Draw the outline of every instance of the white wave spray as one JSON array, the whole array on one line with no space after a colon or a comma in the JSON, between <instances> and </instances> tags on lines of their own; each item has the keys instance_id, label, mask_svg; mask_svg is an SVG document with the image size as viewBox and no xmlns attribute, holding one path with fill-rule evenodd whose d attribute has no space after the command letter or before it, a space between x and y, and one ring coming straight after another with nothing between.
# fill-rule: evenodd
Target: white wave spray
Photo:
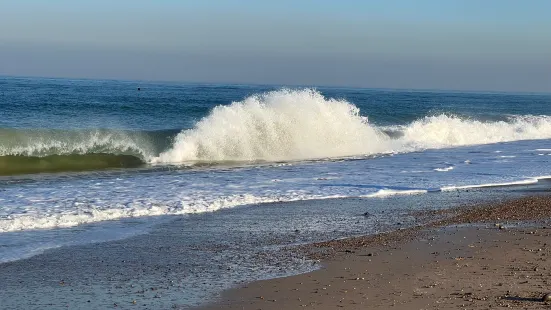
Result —
<instances>
[{"instance_id":1,"label":"white wave spray","mask_svg":"<svg viewBox=\"0 0 551 310\"><path fill-rule=\"evenodd\" d=\"M217 106L210 115L199 122L194 129L184 131L177 136L173 147L159 156L154 162L159 163L176 163L188 161L268 160L289 160L346 156L386 152L391 149L390 140L382 131L368 123L367 118L360 116L358 108L344 100L326 99L319 92L312 90L292 90L284 89L250 97L241 102L236 102L228 106Z\"/></svg>"},{"instance_id":2,"label":"white wave spray","mask_svg":"<svg viewBox=\"0 0 551 310\"><path fill-rule=\"evenodd\" d=\"M326 98L317 91L309 89L297 90L282 89L250 97L240 102L235 102L227 106L218 106L192 129L184 131L178 134L172 147L152 160L152 163L181 163L197 161L299 160L410 151L438 148L493 143L532 139L544 139L551 138L551 116L515 116L506 121L483 122L445 114L424 117L405 126L400 126L397 137L390 137L383 131L384 127L378 127L369 123L366 117L362 117L358 108L345 100Z\"/></svg>"},{"instance_id":3,"label":"white wave spray","mask_svg":"<svg viewBox=\"0 0 551 310\"><path fill-rule=\"evenodd\" d=\"M443 115L426 117L410 124L403 129L403 136L401 139L404 145L408 145L420 148L436 148L460 146L505 142L521 140L540 139L544 139L551 138L551 116L518 116L510 117L508 121L486 122L464 119L451 115Z\"/></svg>"}]
</instances>

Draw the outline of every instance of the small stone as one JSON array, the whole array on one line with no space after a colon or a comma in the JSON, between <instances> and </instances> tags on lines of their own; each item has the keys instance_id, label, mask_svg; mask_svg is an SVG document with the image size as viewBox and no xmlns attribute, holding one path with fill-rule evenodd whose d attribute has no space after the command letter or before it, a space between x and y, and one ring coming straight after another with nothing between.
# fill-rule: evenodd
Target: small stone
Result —
<instances>
[{"instance_id":1,"label":"small stone","mask_svg":"<svg viewBox=\"0 0 551 310\"><path fill-rule=\"evenodd\" d=\"M551 293L549 293L545 294L542 298L542 301L545 302L551 302Z\"/></svg>"}]
</instances>

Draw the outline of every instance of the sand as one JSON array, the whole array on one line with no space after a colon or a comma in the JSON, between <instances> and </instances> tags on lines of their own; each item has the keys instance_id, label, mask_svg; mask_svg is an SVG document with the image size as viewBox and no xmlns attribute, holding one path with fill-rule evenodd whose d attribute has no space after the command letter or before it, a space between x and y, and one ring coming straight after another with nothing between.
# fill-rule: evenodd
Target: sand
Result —
<instances>
[{"instance_id":1,"label":"sand","mask_svg":"<svg viewBox=\"0 0 551 310\"><path fill-rule=\"evenodd\" d=\"M384 234L329 241L292 247L276 253L284 258L308 256L322 269L307 274L251 283L246 286L224 292L220 299L203 309L433 309L492 309L509 306L524 309L550 309L551 305L538 300L546 292L551 291L551 268L550 264L551 224L551 197L529 197L487 206L462 207L457 209L415 213L420 222L433 221L429 224ZM204 252L214 256L225 250L209 236L198 238L212 229L200 229L204 224L215 225L228 234L227 228L241 222L246 210L202 216L192 222L182 218L168 219L146 234L108 242L60 247L26 259L0 264L0 309L186 309L198 299L209 298L223 287L215 287L210 291L197 284L215 282L224 276L225 265L193 265L205 261L202 256L194 260L190 254ZM233 235L236 245L256 246L255 239L241 242L250 235L237 230ZM242 262L250 256L235 257L231 260ZM269 256L265 258L268 263L281 258ZM273 211L272 215L277 217L280 211ZM220 224L229 220L227 227ZM360 200L350 203L364 203Z\"/></svg>"},{"instance_id":2,"label":"sand","mask_svg":"<svg viewBox=\"0 0 551 310\"><path fill-rule=\"evenodd\" d=\"M311 273L289 277L255 282L243 287L226 291L218 301L200 309L386 309L492 309L499 308L536 309L551 309L551 303L544 303L541 299L545 293L551 292L551 197L528 197L497 204L429 213L427 216L446 218L427 225L386 234L329 241L291 249L295 251L303 251L313 259L319 259L323 267Z\"/></svg>"}]
</instances>

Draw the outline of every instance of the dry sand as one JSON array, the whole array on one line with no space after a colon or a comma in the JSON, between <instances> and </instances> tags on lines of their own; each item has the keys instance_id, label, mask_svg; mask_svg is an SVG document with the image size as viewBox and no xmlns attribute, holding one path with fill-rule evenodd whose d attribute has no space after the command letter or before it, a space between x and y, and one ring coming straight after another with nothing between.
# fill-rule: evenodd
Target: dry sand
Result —
<instances>
[{"instance_id":1,"label":"dry sand","mask_svg":"<svg viewBox=\"0 0 551 310\"><path fill-rule=\"evenodd\" d=\"M551 309L551 304L540 301L544 293L551 292L551 226L551 197L529 197L498 204L430 213L428 216L444 216L448 218L428 225L386 234L330 241L292 249L296 251L303 251L312 258L321 260L324 268L310 273L284 278L255 282L243 287L225 292L218 302L200 309L423 309L494 309L505 308L532 309Z\"/></svg>"}]
</instances>

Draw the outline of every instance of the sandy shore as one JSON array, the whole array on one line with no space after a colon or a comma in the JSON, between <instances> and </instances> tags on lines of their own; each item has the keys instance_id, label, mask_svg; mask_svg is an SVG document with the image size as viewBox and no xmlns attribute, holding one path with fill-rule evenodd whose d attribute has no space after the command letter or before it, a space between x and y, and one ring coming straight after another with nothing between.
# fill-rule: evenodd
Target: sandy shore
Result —
<instances>
[{"instance_id":1,"label":"sandy shore","mask_svg":"<svg viewBox=\"0 0 551 310\"><path fill-rule=\"evenodd\" d=\"M324 268L307 274L252 283L244 287L225 292L218 302L201 309L353 309L491 309L505 307L524 309L551 309L551 304L540 301L544 293L551 292L551 197L529 197L491 205L436 212L426 215L445 218L428 225L375 236L369 236L324 242L293 249L297 251L303 251L312 258L321 260Z\"/></svg>"}]
</instances>

